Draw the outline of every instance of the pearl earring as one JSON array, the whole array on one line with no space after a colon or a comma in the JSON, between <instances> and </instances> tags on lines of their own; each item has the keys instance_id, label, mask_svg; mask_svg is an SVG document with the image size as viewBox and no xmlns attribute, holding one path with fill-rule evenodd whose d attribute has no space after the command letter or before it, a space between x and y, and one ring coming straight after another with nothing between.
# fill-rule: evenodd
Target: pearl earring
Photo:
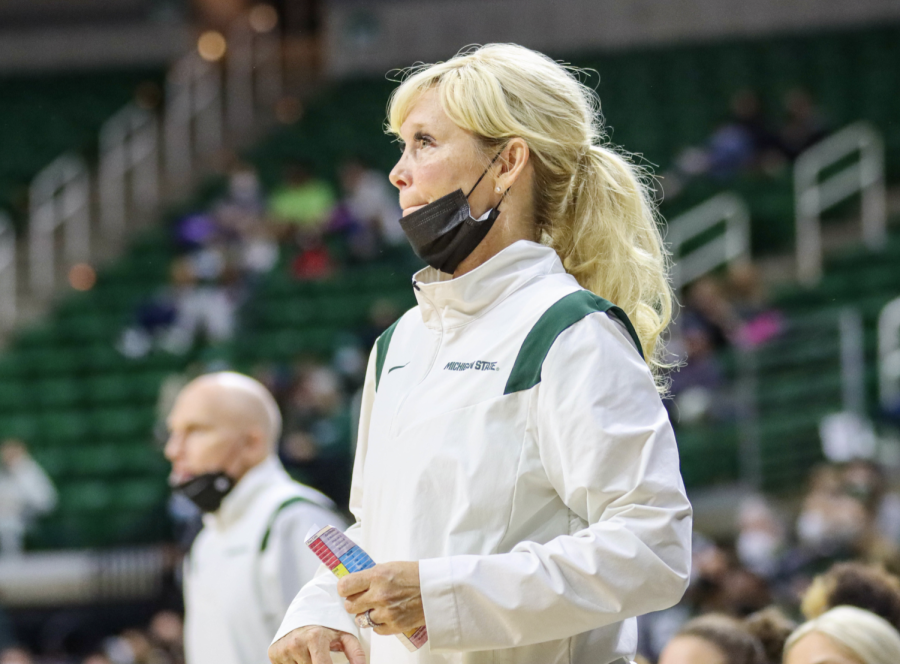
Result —
<instances>
[{"instance_id":1,"label":"pearl earring","mask_svg":"<svg viewBox=\"0 0 900 664\"><path fill-rule=\"evenodd\" d=\"M501 188L499 185L495 187L495 191L496 193L500 193L501 192Z\"/></svg>"}]
</instances>

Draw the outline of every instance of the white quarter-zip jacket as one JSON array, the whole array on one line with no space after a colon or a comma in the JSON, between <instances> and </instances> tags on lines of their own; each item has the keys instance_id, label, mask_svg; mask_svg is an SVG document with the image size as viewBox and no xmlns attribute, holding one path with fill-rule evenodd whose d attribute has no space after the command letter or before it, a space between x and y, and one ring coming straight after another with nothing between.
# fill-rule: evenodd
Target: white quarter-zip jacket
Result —
<instances>
[{"instance_id":1,"label":"white quarter-zip jacket","mask_svg":"<svg viewBox=\"0 0 900 664\"><path fill-rule=\"evenodd\" d=\"M224 499L218 511L204 516L204 526L193 544L185 563L184 588L186 613L185 628L186 664L268 664L267 650L288 605L300 588L314 576L320 563L305 545L305 535L315 524L343 524L330 500L320 493L293 481L274 455L248 471Z\"/></svg>"},{"instance_id":2,"label":"white quarter-zip jacket","mask_svg":"<svg viewBox=\"0 0 900 664\"><path fill-rule=\"evenodd\" d=\"M377 562L419 561L421 588L429 642L416 653L408 653L398 640L358 629L336 593L336 580L324 567L291 604L275 640L299 627L316 624L360 635L371 664L602 664L631 661L637 646L636 616L674 605L682 595L689 577L691 510L681 481L676 443L667 415L623 313L579 286L551 248L521 240L456 280L428 267L413 278L418 304L379 339L370 359L363 397L350 506L358 522L347 531Z\"/></svg>"}]
</instances>

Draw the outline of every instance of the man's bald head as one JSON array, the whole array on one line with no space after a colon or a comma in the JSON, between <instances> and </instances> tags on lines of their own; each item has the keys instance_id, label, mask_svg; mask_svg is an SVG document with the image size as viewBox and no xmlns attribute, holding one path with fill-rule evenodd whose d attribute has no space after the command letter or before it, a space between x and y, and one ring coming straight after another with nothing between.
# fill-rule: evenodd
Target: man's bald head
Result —
<instances>
[{"instance_id":1,"label":"man's bald head","mask_svg":"<svg viewBox=\"0 0 900 664\"><path fill-rule=\"evenodd\" d=\"M204 393L215 404L213 408L241 428L257 427L263 430L269 449L273 452L281 434L282 420L279 408L274 398L267 388L258 381L246 375L229 371L222 371L202 375L189 383L183 388L182 393L192 390Z\"/></svg>"},{"instance_id":2,"label":"man's bald head","mask_svg":"<svg viewBox=\"0 0 900 664\"><path fill-rule=\"evenodd\" d=\"M165 454L173 464L173 477L178 480L205 473L223 471L236 478L274 452L281 433L281 417L277 404L269 391L259 382L245 375L233 372L217 372L200 376L184 387L179 394L168 420L170 435Z\"/></svg>"}]
</instances>

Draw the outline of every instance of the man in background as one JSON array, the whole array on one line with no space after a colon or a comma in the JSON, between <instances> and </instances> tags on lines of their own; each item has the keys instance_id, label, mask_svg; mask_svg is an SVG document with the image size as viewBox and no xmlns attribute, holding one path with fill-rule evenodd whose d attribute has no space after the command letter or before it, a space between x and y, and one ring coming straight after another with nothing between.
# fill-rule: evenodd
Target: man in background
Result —
<instances>
[{"instance_id":1,"label":"man in background","mask_svg":"<svg viewBox=\"0 0 900 664\"><path fill-rule=\"evenodd\" d=\"M305 545L306 533L315 526L334 525L342 529L346 525L326 496L291 480L274 453L281 430L281 417L273 396L256 380L231 371L203 375L183 387L168 418L169 437L164 453L172 464L171 482L175 490L192 500L205 513L203 527L185 560L185 657L187 664L259 664L267 660L267 650L285 612L298 590L313 576L320 563Z\"/></svg>"},{"instance_id":2,"label":"man in background","mask_svg":"<svg viewBox=\"0 0 900 664\"><path fill-rule=\"evenodd\" d=\"M22 551L24 537L28 523L33 517L50 512L56 507L57 494L53 484L45 472L29 454L23 442L15 439L9 439L0 444L0 553L5 556L18 554Z\"/></svg>"}]
</instances>

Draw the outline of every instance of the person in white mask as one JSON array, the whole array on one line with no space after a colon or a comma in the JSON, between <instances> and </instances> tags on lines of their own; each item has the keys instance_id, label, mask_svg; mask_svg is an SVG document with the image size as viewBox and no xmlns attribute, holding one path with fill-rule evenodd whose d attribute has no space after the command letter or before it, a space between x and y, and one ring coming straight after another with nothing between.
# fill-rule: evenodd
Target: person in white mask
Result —
<instances>
[{"instance_id":1,"label":"person in white mask","mask_svg":"<svg viewBox=\"0 0 900 664\"><path fill-rule=\"evenodd\" d=\"M444 63L414 68L390 98L389 125L405 147L390 176L400 193L401 224L414 249L430 266L413 277L417 305L379 338L368 362L351 496L356 523L346 533L378 564L337 579L325 568L297 594L268 652L274 664L329 664L335 650L355 664L622 664L635 658L638 615L675 605L688 585L692 510L684 492L674 434L659 395L663 350L657 339L670 320L671 300L665 254L649 192L639 171L603 140L595 95L571 70L532 50L509 44L471 48ZM394 635L425 626L429 640L412 653Z\"/></svg>"},{"instance_id":2,"label":"person in white mask","mask_svg":"<svg viewBox=\"0 0 900 664\"><path fill-rule=\"evenodd\" d=\"M273 396L258 381L238 373L220 372L201 376L185 386L178 396L167 421L170 434L164 451L172 466L171 482L175 490L192 500L205 514L203 528L192 545L184 565L185 623L185 655L187 664L259 664L266 661L266 651L293 596L314 574L319 562L304 544L308 531L317 525L345 526L331 501L319 492L292 481L274 454L281 429L281 417Z\"/></svg>"}]
</instances>

